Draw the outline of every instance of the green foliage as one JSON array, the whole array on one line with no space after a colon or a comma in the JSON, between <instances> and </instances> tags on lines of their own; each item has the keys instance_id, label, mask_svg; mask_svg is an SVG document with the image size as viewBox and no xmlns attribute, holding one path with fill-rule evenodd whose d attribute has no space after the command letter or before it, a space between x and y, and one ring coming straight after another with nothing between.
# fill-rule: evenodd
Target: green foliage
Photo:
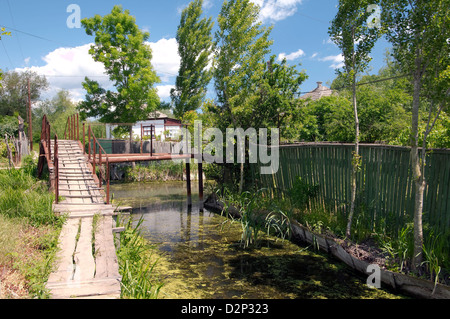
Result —
<instances>
[{"instance_id":1,"label":"green foliage","mask_svg":"<svg viewBox=\"0 0 450 319\"><path fill-rule=\"evenodd\" d=\"M27 71L20 73L16 71L10 71L3 74L3 79L1 80L0 91L0 115L13 116L18 113L23 119L27 119L28 95L28 80L30 80L30 95L32 103L39 100L42 92L48 88L49 84L45 76L41 76L36 73L31 71Z\"/></svg>"},{"instance_id":2,"label":"green foliage","mask_svg":"<svg viewBox=\"0 0 450 319\"><path fill-rule=\"evenodd\" d=\"M0 139L4 139L6 133L10 136L16 136L18 131L18 120L16 116L2 116L2 118L0 118Z\"/></svg>"},{"instance_id":3,"label":"green foliage","mask_svg":"<svg viewBox=\"0 0 450 319\"><path fill-rule=\"evenodd\" d=\"M295 97L299 94L301 84L308 78L305 71L298 71L295 66L288 66L285 58L280 64L275 62L274 54L266 64L265 63L261 79L259 79L257 84L258 90L258 98L253 101L252 106L253 127L258 128L263 127L267 128L274 127L281 129L281 137L288 137L295 128L295 123L299 121L301 114L299 105L302 103Z\"/></svg>"},{"instance_id":4,"label":"green foliage","mask_svg":"<svg viewBox=\"0 0 450 319\"><path fill-rule=\"evenodd\" d=\"M51 126L51 136L53 139L55 134L57 134L59 139L63 139L65 131L68 117L75 114L77 105L71 100L69 91L61 90L52 99L48 99L39 104L39 106L33 109L33 121L34 141L39 142L41 137L42 121L43 116L46 115ZM82 128L80 123L80 133Z\"/></svg>"},{"instance_id":5,"label":"green foliage","mask_svg":"<svg viewBox=\"0 0 450 319\"><path fill-rule=\"evenodd\" d=\"M259 7L248 0L232 0L223 2L221 11L218 17L218 29L215 34L214 77L214 82L217 95L218 105L214 105L210 110L217 116L217 127L223 129L229 126L246 128L251 127L255 118L251 109L253 100L259 97L255 93L260 82L265 65L264 59L272 43L269 37L272 28L262 27L262 23L258 21Z\"/></svg>"},{"instance_id":6,"label":"green foliage","mask_svg":"<svg viewBox=\"0 0 450 319\"><path fill-rule=\"evenodd\" d=\"M157 248L149 245L147 241L142 236L142 231L141 227L143 219L142 216L135 226L132 219L124 220L117 218L117 226L123 225L126 230L120 233L119 246L117 253L119 264L119 270L122 277L121 284L122 285L121 294L121 299L156 299L163 284L156 279L152 274L157 262L152 259L152 250Z\"/></svg>"},{"instance_id":7,"label":"green foliage","mask_svg":"<svg viewBox=\"0 0 450 319\"><path fill-rule=\"evenodd\" d=\"M181 58L181 63L178 75L176 81L176 88L171 90L171 97L174 104L174 112L176 117L181 118L186 112L198 110L206 94L206 88L212 77L212 71L207 69L212 51L212 40L211 31L214 23L210 19L202 18L201 20L203 0L194 0L183 11L181 15L181 19L176 38L178 43L178 51Z\"/></svg>"},{"instance_id":8,"label":"green foliage","mask_svg":"<svg viewBox=\"0 0 450 319\"><path fill-rule=\"evenodd\" d=\"M26 169L18 169L4 170L0 171L0 212L11 218L19 217L27 219L31 225L58 225L61 221L53 212L52 204L55 196L49 192L45 184L36 180L30 173L35 171L35 164L27 161Z\"/></svg>"},{"instance_id":9,"label":"green foliage","mask_svg":"<svg viewBox=\"0 0 450 319\"><path fill-rule=\"evenodd\" d=\"M88 35L95 35L95 43L89 51L95 61L103 63L109 78L114 84L117 91L108 91L102 88L98 82L86 78L83 87L87 91L86 100L80 104L79 109L85 117L100 117L101 122L118 123L132 123L146 117L159 106L160 102L156 90L153 85L160 81L151 65L152 52L150 46L145 43L149 38L149 33L141 31L136 24L135 19L128 10L123 10L121 6L115 5L110 14L103 17L96 15L92 18L86 18L81 21Z\"/></svg>"},{"instance_id":10,"label":"green foliage","mask_svg":"<svg viewBox=\"0 0 450 319\"><path fill-rule=\"evenodd\" d=\"M309 201L317 195L320 186L316 185L312 186L307 183L300 177L296 177L293 183L293 187L289 190L289 194L291 198L292 202L295 207L301 211L303 211L307 208Z\"/></svg>"},{"instance_id":11,"label":"green foliage","mask_svg":"<svg viewBox=\"0 0 450 319\"><path fill-rule=\"evenodd\" d=\"M292 206L288 196L281 194L268 189L260 189L254 192L245 191L239 194L232 191L227 187L222 190L217 190L216 193L221 202L224 203L224 212L230 219L229 209L237 209L239 216L237 220L242 227L241 245L244 249L260 245L258 239L261 231L266 230L267 233L280 237L283 239L291 237Z\"/></svg>"},{"instance_id":12,"label":"green foliage","mask_svg":"<svg viewBox=\"0 0 450 319\"><path fill-rule=\"evenodd\" d=\"M125 175L125 180L129 182L146 182L157 181L178 180L182 180L183 176L183 172L184 164L176 163L172 161L163 161L159 162L151 162L148 166L138 165L134 167L127 167Z\"/></svg>"}]
</instances>

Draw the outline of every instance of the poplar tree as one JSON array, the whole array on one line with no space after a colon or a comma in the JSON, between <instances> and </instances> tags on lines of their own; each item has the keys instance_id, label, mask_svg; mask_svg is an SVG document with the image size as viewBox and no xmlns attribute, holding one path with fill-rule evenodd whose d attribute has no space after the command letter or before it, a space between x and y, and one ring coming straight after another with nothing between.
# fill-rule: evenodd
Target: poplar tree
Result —
<instances>
[{"instance_id":1,"label":"poplar tree","mask_svg":"<svg viewBox=\"0 0 450 319\"><path fill-rule=\"evenodd\" d=\"M422 221L424 193L426 186L425 169L426 153L426 139L437 120L441 111L448 107L450 92L450 0L382 0L382 22L387 31L387 39L393 46L393 55L398 62L403 72L409 76L413 89L411 128L411 165L415 187L414 214L414 242L413 267L416 271L422 263L423 247L424 242ZM423 137L423 148L420 157L419 152L419 125L421 102L426 98L429 102L429 113L427 127Z\"/></svg>"},{"instance_id":2,"label":"poplar tree","mask_svg":"<svg viewBox=\"0 0 450 319\"><path fill-rule=\"evenodd\" d=\"M266 55L270 52L270 47L273 42L268 38L273 27L263 27L259 19L260 7L248 0L232 0L224 2L217 20L219 29L215 33L214 81L218 105L209 109L218 115L218 123L224 132L227 127L241 128L245 129L252 126L253 119L252 104L258 98L257 89L264 71ZM240 174L239 191L243 191L244 163L240 164Z\"/></svg>"},{"instance_id":3,"label":"poplar tree","mask_svg":"<svg viewBox=\"0 0 450 319\"><path fill-rule=\"evenodd\" d=\"M176 37L178 44L178 51L181 61L179 72L176 81L176 88L171 90L171 96L174 107L174 113L176 117L181 118L187 111L194 111L200 108L206 94L207 86L211 80L212 76L212 71L207 69L210 61L210 56L212 52L212 38L211 31L214 23L208 18L201 19L203 0L194 0L183 10Z\"/></svg>"},{"instance_id":4,"label":"poplar tree","mask_svg":"<svg viewBox=\"0 0 450 319\"><path fill-rule=\"evenodd\" d=\"M340 74L351 84L352 90L352 102L354 115L355 133L355 149L353 153L352 164L351 202L346 231L346 236L350 238L352 221L355 209L356 192L357 188L356 181L356 175L360 168L361 158L359 152L359 141L360 131L356 93L356 82L357 75L365 70L371 60L370 53L375 43L381 35L381 23L379 26L375 25L372 16L371 8L373 4L374 0L340 0L337 13L329 30L329 33L334 43L341 49L344 60L344 72Z\"/></svg>"},{"instance_id":5,"label":"poplar tree","mask_svg":"<svg viewBox=\"0 0 450 319\"><path fill-rule=\"evenodd\" d=\"M110 14L104 16L96 15L92 18L85 18L81 22L88 35L95 35L95 45L91 46L89 52L95 61L103 63L110 80L114 84L116 91L105 90L99 83L86 77L82 87L87 91L86 100L80 104L79 109L86 117L100 117L101 122L117 123L134 122L144 119L159 106L160 102L154 84L160 82L151 64L152 54L150 46L144 42L149 39L149 33L141 31L136 24L135 17L131 16L129 10L125 10L120 6L114 6Z\"/></svg>"}]
</instances>

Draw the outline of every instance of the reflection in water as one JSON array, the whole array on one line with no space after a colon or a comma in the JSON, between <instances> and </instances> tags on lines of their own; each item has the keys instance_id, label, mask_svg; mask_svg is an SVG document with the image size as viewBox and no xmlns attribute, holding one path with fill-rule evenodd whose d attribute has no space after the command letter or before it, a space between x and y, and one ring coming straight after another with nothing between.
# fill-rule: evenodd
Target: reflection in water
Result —
<instances>
[{"instance_id":1,"label":"reflection in water","mask_svg":"<svg viewBox=\"0 0 450 319\"><path fill-rule=\"evenodd\" d=\"M155 250L158 260L156 272L165 285L159 293L162 298L204 299L209 298L238 298L253 299L276 298L389 298L396 297L380 289L376 290L370 289L365 285L366 278L359 278L343 264L303 247L262 234L259 246L244 250L239 246L242 230L240 224L226 219L205 209L200 212L198 204L198 192L193 185L192 209L188 209L185 184L179 182L113 185L115 204L133 206L133 219L138 220L143 217L143 228L145 237L159 248Z\"/></svg>"}]
</instances>

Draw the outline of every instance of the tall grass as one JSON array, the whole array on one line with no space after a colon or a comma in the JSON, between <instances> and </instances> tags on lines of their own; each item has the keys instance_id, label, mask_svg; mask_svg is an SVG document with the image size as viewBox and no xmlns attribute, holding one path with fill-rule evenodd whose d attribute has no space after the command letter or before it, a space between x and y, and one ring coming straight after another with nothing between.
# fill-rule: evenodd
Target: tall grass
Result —
<instances>
[{"instance_id":1,"label":"tall grass","mask_svg":"<svg viewBox=\"0 0 450 319\"><path fill-rule=\"evenodd\" d=\"M55 224L61 220L53 213L52 205L54 200L54 195L48 191L48 187L46 183L38 180L29 173L34 169L29 167L22 169L0 170L0 213L11 218L25 218L34 226Z\"/></svg>"},{"instance_id":2,"label":"tall grass","mask_svg":"<svg viewBox=\"0 0 450 319\"><path fill-rule=\"evenodd\" d=\"M155 247L151 246L141 235L141 225L144 219L140 219L137 225L133 225L133 220L130 218L126 221L117 218L117 226L124 225L126 230L120 234L117 253L119 264L119 271L122 277L121 283L122 287L121 292L121 298L126 299L156 299L163 284L153 275L153 271L158 261L153 260L152 251Z\"/></svg>"},{"instance_id":3,"label":"tall grass","mask_svg":"<svg viewBox=\"0 0 450 319\"><path fill-rule=\"evenodd\" d=\"M24 160L22 169L0 170L0 266L18 272L25 282L28 297L35 298L48 298L48 292L44 285L51 271L54 258L56 254L59 235L64 218L55 216L52 209L54 195L49 192L48 187L45 181L38 181L34 175L36 171L36 165L30 156ZM23 285L18 282L12 282L11 285Z\"/></svg>"},{"instance_id":4,"label":"tall grass","mask_svg":"<svg viewBox=\"0 0 450 319\"><path fill-rule=\"evenodd\" d=\"M260 189L253 193L248 191L238 194L225 187L224 189L217 189L216 193L219 198L224 204L224 210L229 218L228 210L231 206L238 211L239 217L231 220L240 222L242 228L241 245L244 249L253 246L257 246L260 232L265 231L270 234L280 237L284 239L290 236L291 232L291 220L292 216L289 209L290 201L285 198L279 196L269 189Z\"/></svg>"}]
</instances>

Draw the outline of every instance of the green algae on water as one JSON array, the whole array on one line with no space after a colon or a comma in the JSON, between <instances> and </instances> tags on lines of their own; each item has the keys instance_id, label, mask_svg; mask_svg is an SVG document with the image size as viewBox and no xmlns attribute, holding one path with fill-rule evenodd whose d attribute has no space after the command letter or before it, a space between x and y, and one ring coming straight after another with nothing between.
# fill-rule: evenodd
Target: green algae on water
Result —
<instances>
[{"instance_id":1,"label":"green algae on water","mask_svg":"<svg viewBox=\"0 0 450 319\"><path fill-rule=\"evenodd\" d=\"M170 183L170 187L161 183L151 185L121 185L120 196L115 198L124 204L137 207L133 212L133 218L144 216L143 226L146 231L145 236L152 244L158 247L154 253L154 258L158 260L154 273L164 284L159 293L159 298L174 299L315 299L331 298L335 299L346 298L365 299L403 298L382 289L372 289L366 286L366 280L342 263L325 254L313 251L313 247L299 246L289 241L268 236L261 231L257 245L243 249L240 243L242 228L240 224L208 211L200 212L195 205L189 210L182 195L184 191L182 183ZM138 193L139 205L134 201L126 201Z\"/></svg>"}]
</instances>

